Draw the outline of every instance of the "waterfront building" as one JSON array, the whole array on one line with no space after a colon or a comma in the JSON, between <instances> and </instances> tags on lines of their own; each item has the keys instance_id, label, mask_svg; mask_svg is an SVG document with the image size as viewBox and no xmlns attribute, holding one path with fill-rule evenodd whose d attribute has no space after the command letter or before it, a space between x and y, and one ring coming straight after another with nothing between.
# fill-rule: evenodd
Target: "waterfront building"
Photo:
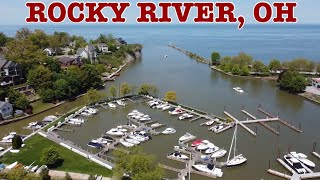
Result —
<instances>
[{"instance_id":1,"label":"waterfront building","mask_svg":"<svg viewBox=\"0 0 320 180\"><path fill-rule=\"evenodd\" d=\"M13 107L11 103L10 104L8 98L6 98L6 101L0 101L0 120L8 119L12 117L13 111Z\"/></svg>"},{"instance_id":2,"label":"waterfront building","mask_svg":"<svg viewBox=\"0 0 320 180\"><path fill-rule=\"evenodd\" d=\"M6 59L4 57L0 56L0 75L1 81L0 85L3 86L11 85L15 85L23 82L24 79L23 76L22 70L20 64L14 62Z\"/></svg>"}]
</instances>

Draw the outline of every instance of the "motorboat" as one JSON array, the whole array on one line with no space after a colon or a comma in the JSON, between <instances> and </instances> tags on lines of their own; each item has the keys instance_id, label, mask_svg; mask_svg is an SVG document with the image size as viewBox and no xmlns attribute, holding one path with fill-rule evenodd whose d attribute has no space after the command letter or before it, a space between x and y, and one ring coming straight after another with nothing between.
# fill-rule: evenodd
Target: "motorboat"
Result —
<instances>
[{"instance_id":1,"label":"motorboat","mask_svg":"<svg viewBox=\"0 0 320 180\"><path fill-rule=\"evenodd\" d=\"M84 123L85 121L86 120L76 118L72 118L68 120L70 121L79 122L80 123Z\"/></svg>"},{"instance_id":2,"label":"motorboat","mask_svg":"<svg viewBox=\"0 0 320 180\"><path fill-rule=\"evenodd\" d=\"M246 162L248 160L241 154L237 156L236 156L232 159L227 162L227 167L235 166L240 165Z\"/></svg>"},{"instance_id":3,"label":"motorboat","mask_svg":"<svg viewBox=\"0 0 320 180\"><path fill-rule=\"evenodd\" d=\"M32 126L36 126L38 122L32 122L30 123L29 124L30 128Z\"/></svg>"},{"instance_id":4,"label":"motorboat","mask_svg":"<svg viewBox=\"0 0 320 180\"><path fill-rule=\"evenodd\" d=\"M167 134L165 135L172 134L176 133L176 130L173 128L166 128L163 132L162 130L162 134Z\"/></svg>"},{"instance_id":5,"label":"motorboat","mask_svg":"<svg viewBox=\"0 0 320 180\"><path fill-rule=\"evenodd\" d=\"M309 160L305 154L301 153L294 152L290 152L291 155L305 165L310 168L315 168L315 163Z\"/></svg>"},{"instance_id":6,"label":"motorboat","mask_svg":"<svg viewBox=\"0 0 320 180\"><path fill-rule=\"evenodd\" d=\"M174 115L176 115L184 113L184 111L183 110L179 108L175 108L173 111L169 111L169 114Z\"/></svg>"},{"instance_id":7,"label":"motorboat","mask_svg":"<svg viewBox=\"0 0 320 180\"><path fill-rule=\"evenodd\" d=\"M92 114L86 111L84 111L80 113L80 115L89 117L93 115Z\"/></svg>"},{"instance_id":8,"label":"motorboat","mask_svg":"<svg viewBox=\"0 0 320 180\"><path fill-rule=\"evenodd\" d=\"M11 132L10 134L2 138L1 142L4 143L11 143L13 138L17 133L15 132Z\"/></svg>"},{"instance_id":9,"label":"motorboat","mask_svg":"<svg viewBox=\"0 0 320 180\"><path fill-rule=\"evenodd\" d=\"M32 172L36 172L36 170L37 170L39 166L37 165L33 167L32 167L30 171Z\"/></svg>"},{"instance_id":10,"label":"motorboat","mask_svg":"<svg viewBox=\"0 0 320 180\"><path fill-rule=\"evenodd\" d=\"M114 142L115 140L113 137L104 135L100 138L102 138L111 142Z\"/></svg>"},{"instance_id":11,"label":"motorboat","mask_svg":"<svg viewBox=\"0 0 320 180\"><path fill-rule=\"evenodd\" d=\"M200 164L195 164L197 165L192 165L192 168L198 171L204 172L210 174L214 176L221 177L223 176L223 173L221 169L215 167L214 165L210 164L206 165Z\"/></svg>"},{"instance_id":12,"label":"motorboat","mask_svg":"<svg viewBox=\"0 0 320 180\"><path fill-rule=\"evenodd\" d=\"M167 103L162 103L164 104L159 104L156 106L154 107L157 109L161 109L166 106L167 106Z\"/></svg>"},{"instance_id":13,"label":"motorboat","mask_svg":"<svg viewBox=\"0 0 320 180\"><path fill-rule=\"evenodd\" d=\"M168 104L162 108L162 112L163 111L167 110L171 108L171 105Z\"/></svg>"},{"instance_id":14,"label":"motorboat","mask_svg":"<svg viewBox=\"0 0 320 180\"><path fill-rule=\"evenodd\" d=\"M138 140L136 141L143 142L147 140L146 138L139 135L135 135L134 134L127 136L131 139Z\"/></svg>"},{"instance_id":15,"label":"motorboat","mask_svg":"<svg viewBox=\"0 0 320 180\"><path fill-rule=\"evenodd\" d=\"M127 132L128 130L123 128L123 126L117 126L118 131L123 132Z\"/></svg>"},{"instance_id":16,"label":"motorboat","mask_svg":"<svg viewBox=\"0 0 320 180\"><path fill-rule=\"evenodd\" d=\"M184 160L188 160L189 159L188 156L185 155L178 151L176 151L174 152L169 154L169 156L179 159Z\"/></svg>"},{"instance_id":17,"label":"motorboat","mask_svg":"<svg viewBox=\"0 0 320 180\"><path fill-rule=\"evenodd\" d=\"M95 141L91 141L86 145L93 148L101 149L103 147L102 144L99 143Z\"/></svg>"},{"instance_id":18,"label":"motorboat","mask_svg":"<svg viewBox=\"0 0 320 180\"><path fill-rule=\"evenodd\" d=\"M193 139L194 137L195 139L195 136L189 133L187 133L185 134L179 138L179 142L182 142Z\"/></svg>"},{"instance_id":19,"label":"motorboat","mask_svg":"<svg viewBox=\"0 0 320 180\"><path fill-rule=\"evenodd\" d=\"M132 116L137 114L141 112L138 112L140 111L134 110L128 114L128 116Z\"/></svg>"},{"instance_id":20,"label":"motorboat","mask_svg":"<svg viewBox=\"0 0 320 180\"><path fill-rule=\"evenodd\" d=\"M7 166L6 165L6 169L11 169L15 168L18 164L17 160L16 162L13 163Z\"/></svg>"},{"instance_id":21,"label":"motorboat","mask_svg":"<svg viewBox=\"0 0 320 180\"><path fill-rule=\"evenodd\" d=\"M222 130L225 126L223 124L219 124L219 125L214 126L208 129L216 133Z\"/></svg>"},{"instance_id":22,"label":"motorboat","mask_svg":"<svg viewBox=\"0 0 320 180\"><path fill-rule=\"evenodd\" d=\"M303 167L301 162L297 159L289 154L288 155L284 155L284 161L299 174L303 174L307 173L306 169L304 168Z\"/></svg>"},{"instance_id":23,"label":"motorboat","mask_svg":"<svg viewBox=\"0 0 320 180\"><path fill-rule=\"evenodd\" d=\"M239 93L244 93L244 91L239 87L235 87L232 89Z\"/></svg>"},{"instance_id":24,"label":"motorboat","mask_svg":"<svg viewBox=\"0 0 320 180\"><path fill-rule=\"evenodd\" d=\"M126 102L125 104L122 100L117 100L116 103L120 106L126 106Z\"/></svg>"},{"instance_id":25,"label":"motorboat","mask_svg":"<svg viewBox=\"0 0 320 180\"><path fill-rule=\"evenodd\" d=\"M186 113L182 114L180 117L179 115L179 120L182 120L191 118L194 116L191 114Z\"/></svg>"},{"instance_id":26,"label":"motorboat","mask_svg":"<svg viewBox=\"0 0 320 180\"><path fill-rule=\"evenodd\" d=\"M135 145L133 144L128 142L122 139L121 138L119 142L124 146L127 147L132 147Z\"/></svg>"},{"instance_id":27,"label":"motorboat","mask_svg":"<svg viewBox=\"0 0 320 180\"><path fill-rule=\"evenodd\" d=\"M66 121L70 124L73 125L81 125L82 123L81 122L69 120L70 121Z\"/></svg>"},{"instance_id":28,"label":"motorboat","mask_svg":"<svg viewBox=\"0 0 320 180\"><path fill-rule=\"evenodd\" d=\"M214 159L216 158L220 158L226 155L227 151L223 149L220 149L212 153L210 157Z\"/></svg>"},{"instance_id":29,"label":"motorboat","mask_svg":"<svg viewBox=\"0 0 320 180\"><path fill-rule=\"evenodd\" d=\"M115 108L118 107L114 104L110 102L109 101L108 106L111 108Z\"/></svg>"},{"instance_id":30,"label":"motorboat","mask_svg":"<svg viewBox=\"0 0 320 180\"><path fill-rule=\"evenodd\" d=\"M211 121L207 121L205 124L206 126L210 126L214 124L215 120L209 120Z\"/></svg>"},{"instance_id":31,"label":"motorboat","mask_svg":"<svg viewBox=\"0 0 320 180\"><path fill-rule=\"evenodd\" d=\"M160 104L158 101L153 101L147 104L149 105L149 106L153 108L154 107L155 107Z\"/></svg>"},{"instance_id":32,"label":"motorboat","mask_svg":"<svg viewBox=\"0 0 320 180\"><path fill-rule=\"evenodd\" d=\"M191 145L192 147L196 147L202 143L202 140L198 139L194 141L194 143L193 141Z\"/></svg>"},{"instance_id":33,"label":"motorboat","mask_svg":"<svg viewBox=\"0 0 320 180\"><path fill-rule=\"evenodd\" d=\"M151 139L151 135L150 137L145 131L137 131L133 133L136 135L138 135L142 137L146 140L147 140Z\"/></svg>"},{"instance_id":34,"label":"motorboat","mask_svg":"<svg viewBox=\"0 0 320 180\"><path fill-rule=\"evenodd\" d=\"M142 122L145 121L150 121L152 119L149 117L143 117L138 120Z\"/></svg>"},{"instance_id":35,"label":"motorboat","mask_svg":"<svg viewBox=\"0 0 320 180\"><path fill-rule=\"evenodd\" d=\"M4 148L2 147L0 147L0 151L4 151Z\"/></svg>"},{"instance_id":36,"label":"motorboat","mask_svg":"<svg viewBox=\"0 0 320 180\"><path fill-rule=\"evenodd\" d=\"M136 124L131 123L127 123L126 126L133 129L135 129L139 126L134 125Z\"/></svg>"},{"instance_id":37,"label":"motorboat","mask_svg":"<svg viewBox=\"0 0 320 180\"><path fill-rule=\"evenodd\" d=\"M201 144L196 147L197 150L204 150L208 149L210 144L211 144L211 142L207 140L203 140Z\"/></svg>"},{"instance_id":38,"label":"motorboat","mask_svg":"<svg viewBox=\"0 0 320 180\"><path fill-rule=\"evenodd\" d=\"M155 123L150 126L152 128L156 128L162 126L162 124L160 123Z\"/></svg>"},{"instance_id":39,"label":"motorboat","mask_svg":"<svg viewBox=\"0 0 320 180\"><path fill-rule=\"evenodd\" d=\"M101 144L106 144L107 145L113 142L113 140L111 140L100 137L101 138L95 139L97 140L92 140L92 142L95 142Z\"/></svg>"},{"instance_id":40,"label":"motorboat","mask_svg":"<svg viewBox=\"0 0 320 180\"><path fill-rule=\"evenodd\" d=\"M140 141L134 139L128 138L127 138L124 140L132 144L136 145L140 144Z\"/></svg>"},{"instance_id":41,"label":"motorboat","mask_svg":"<svg viewBox=\"0 0 320 180\"><path fill-rule=\"evenodd\" d=\"M46 117L41 121L46 122L52 122L58 118L59 117L57 117L53 115L50 115Z\"/></svg>"},{"instance_id":42,"label":"motorboat","mask_svg":"<svg viewBox=\"0 0 320 180\"><path fill-rule=\"evenodd\" d=\"M209 147L205 152L205 154L211 154L219 150L219 147L215 146L213 147Z\"/></svg>"},{"instance_id":43,"label":"motorboat","mask_svg":"<svg viewBox=\"0 0 320 180\"><path fill-rule=\"evenodd\" d=\"M121 131L117 128L112 128L112 129L106 132L106 134L114 136L122 136L126 133Z\"/></svg>"}]
</instances>

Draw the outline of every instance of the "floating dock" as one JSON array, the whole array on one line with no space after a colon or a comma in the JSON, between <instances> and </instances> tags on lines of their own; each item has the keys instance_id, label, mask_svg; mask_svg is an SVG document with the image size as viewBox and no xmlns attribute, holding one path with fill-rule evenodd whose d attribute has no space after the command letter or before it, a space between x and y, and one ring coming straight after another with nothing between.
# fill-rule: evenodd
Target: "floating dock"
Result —
<instances>
[{"instance_id":1,"label":"floating dock","mask_svg":"<svg viewBox=\"0 0 320 180\"><path fill-rule=\"evenodd\" d=\"M224 111L224 114L228 116L233 120L235 121L235 123L239 124L241 126L251 134L251 135L256 136L258 135L248 127L245 125L240 121L234 117L226 111Z\"/></svg>"}]
</instances>

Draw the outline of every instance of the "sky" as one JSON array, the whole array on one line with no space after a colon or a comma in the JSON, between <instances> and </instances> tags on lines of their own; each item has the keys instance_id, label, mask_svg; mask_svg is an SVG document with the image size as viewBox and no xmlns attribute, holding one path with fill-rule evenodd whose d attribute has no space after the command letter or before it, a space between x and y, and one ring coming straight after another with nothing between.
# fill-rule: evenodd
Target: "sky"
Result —
<instances>
[{"instance_id":1,"label":"sky","mask_svg":"<svg viewBox=\"0 0 320 180\"><path fill-rule=\"evenodd\" d=\"M0 7L0 25L21 25L25 24L25 18L28 17L29 11L27 7L25 6L25 2L32 2L32 0L22 1L24 0L2 0ZM320 12L318 9L320 6L320 0L290 0L298 3L298 7L296 9L295 15L298 19L298 24L320 24ZM229 0L229 2L233 2L235 4L236 8L235 12L236 16L243 15L246 19L246 24L255 24L256 22L253 17L253 8L256 3L263 0ZM127 20L127 24L136 24L136 18L140 15L140 10L136 6L137 1L128 1L131 2L131 6L124 12L124 16ZM107 17L113 17L113 12L107 9L104 12ZM170 15L173 19L173 23L177 23L174 11L169 11ZM196 11L191 10L189 20L195 18ZM55 0L37 0L43 2L48 5ZM67 5L74 0L59 0ZM201 0L201 2L219 2L218 1ZM66 21L62 24L70 24L70 22ZM271 3L275 1L269 0L264 0ZM93 0L81 0L84 1L93 2ZM151 2L157 3L160 1L156 0ZM177 0L173 0L169 2L174 2ZM98 2L102 2L104 1L100 0ZM228 1L226 0L219 0L222 1ZM181 2L187 2L186 0ZM112 1L115 2L120 2L118 1ZM104 2L108 2L107 0ZM289 1L285 0L283 1Z\"/></svg>"}]
</instances>

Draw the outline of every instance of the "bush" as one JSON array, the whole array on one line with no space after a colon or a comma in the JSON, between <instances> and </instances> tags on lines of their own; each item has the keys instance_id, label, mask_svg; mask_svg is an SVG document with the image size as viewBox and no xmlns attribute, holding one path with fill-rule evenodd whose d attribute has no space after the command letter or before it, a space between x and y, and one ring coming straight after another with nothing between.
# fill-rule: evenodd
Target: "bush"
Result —
<instances>
[{"instance_id":1,"label":"bush","mask_svg":"<svg viewBox=\"0 0 320 180\"><path fill-rule=\"evenodd\" d=\"M17 135L15 135L12 140L12 147L13 149L17 149L21 148L21 146L23 143L21 136Z\"/></svg>"},{"instance_id":2,"label":"bush","mask_svg":"<svg viewBox=\"0 0 320 180\"><path fill-rule=\"evenodd\" d=\"M59 153L57 149L58 148L56 148L52 146L43 150L42 155L40 159L41 163L51 166L55 164L56 164L59 159L60 155L59 157Z\"/></svg>"},{"instance_id":3,"label":"bush","mask_svg":"<svg viewBox=\"0 0 320 180\"><path fill-rule=\"evenodd\" d=\"M64 180L72 180L72 178L69 173L66 173Z\"/></svg>"}]
</instances>

